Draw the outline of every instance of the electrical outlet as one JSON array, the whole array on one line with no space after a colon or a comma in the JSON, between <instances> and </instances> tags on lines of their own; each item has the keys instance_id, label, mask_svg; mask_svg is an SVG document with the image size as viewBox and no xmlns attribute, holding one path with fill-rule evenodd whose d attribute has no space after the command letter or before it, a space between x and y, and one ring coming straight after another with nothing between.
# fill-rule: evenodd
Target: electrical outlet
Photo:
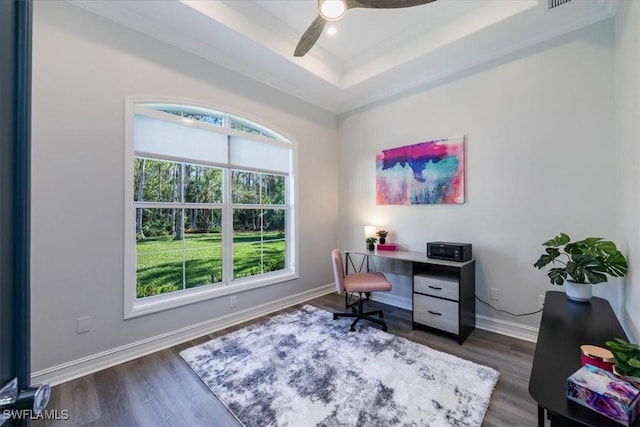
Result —
<instances>
[{"instance_id":1,"label":"electrical outlet","mask_svg":"<svg viewBox=\"0 0 640 427\"><path fill-rule=\"evenodd\" d=\"M90 318L91 317L87 316L85 317L77 318L77 334L79 334L89 332L90 328Z\"/></svg>"},{"instance_id":2,"label":"electrical outlet","mask_svg":"<svg viewBox=\"0 0 640 427\"><path fill-rule=\"evenodd\" d=\"M539 309L542 309L544 307L545 295L539 295Z\"/></svg>"},{"instance_id":3,"label":"electrical outlet","mask_svg":"<svg viewBox=\"0 0 640 427\"><path fill-rule=\"evenodd\" d=\"M500 292L498 288L491 288L490 291L490 299L494 301L499 301L500 299Z\"/></svg>"},{"instance_id":4,"label":"electrical outlet","mask_svg":"<svg viewBox=\"0 0 640 427\"><path fill-rule=\"evenodd\" d=\"M237 299L236 295L231 295L230 298L229 303L231 308L232 308L236 307L237 303Z\"/></svg>"}]
</instances>

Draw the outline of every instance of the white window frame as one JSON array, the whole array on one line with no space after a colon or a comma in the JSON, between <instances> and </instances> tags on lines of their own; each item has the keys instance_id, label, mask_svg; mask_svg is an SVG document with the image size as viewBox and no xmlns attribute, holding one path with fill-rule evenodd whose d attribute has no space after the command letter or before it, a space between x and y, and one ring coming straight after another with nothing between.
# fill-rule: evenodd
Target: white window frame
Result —
<instances>
[{"instance_id":1,"label":"white window frame","mask_svg":"<svg viewBox=\"0 0 640 427\"><path fill-rule=\"evenodd\" d=\"M243 113L230 112L225 108L190 99L170 97L132 97L125 97L124 205L124 318L127 319L262 287L293 280L299 278L298 265L298 222L296 210L297 192L297 144L281 132L272 130L272 126L264 125ZM223 168L223 233L222 238L223 276L226 280L213 284L137 299L136 286L136 256L135 211L133 182L135 115L141 111L141 104L152 104L181 106L210 111L225 117L224 127L202 122L189 122L190 126L226 134L230 137L236 137L285 147L291 150L291 165L286 181L287 200L285 260L286 269L233 280L233 267L231 263L233 250L233 219L231 213L234 207L238 206L231 203L231 195L230 170L237 169L272 174L276 172L266 169L250 168L229 163L223 164L210 163ZM229 118L254 125L260 130L276 136L276 139L241 131L231 128ZM184 120L176 116L167 120L184 124ZM169 113L151 111L152 116L156 113L169 116ZM186 159L174 158L178 161L189 161Z\"/></svg>"}]
</instances>

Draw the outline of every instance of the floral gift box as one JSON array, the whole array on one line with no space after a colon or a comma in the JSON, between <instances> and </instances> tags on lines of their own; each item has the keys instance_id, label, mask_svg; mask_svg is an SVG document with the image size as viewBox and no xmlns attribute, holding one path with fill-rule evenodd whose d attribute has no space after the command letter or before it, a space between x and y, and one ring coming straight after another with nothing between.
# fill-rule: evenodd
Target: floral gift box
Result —
<instances>
[{"instance_id":1,"label":"floral gift box","mask_svg":"<svg viewBox=\"0 0 640 427\"><path fill-rule=\"evenodd\" d=\"M588 364L583 366L567 379L568 386L567 393L568 398L626 426L630 425L636 418L640 409L640 391L628 382L622 380L611 373L600 368Z\"/></svg>"}]
</instances>

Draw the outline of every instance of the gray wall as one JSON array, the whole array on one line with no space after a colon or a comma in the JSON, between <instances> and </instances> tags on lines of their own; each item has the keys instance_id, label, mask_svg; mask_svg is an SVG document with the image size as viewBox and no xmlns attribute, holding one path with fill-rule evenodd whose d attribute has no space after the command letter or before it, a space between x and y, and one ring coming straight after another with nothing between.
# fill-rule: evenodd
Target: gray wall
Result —
<instances>
[{"instance_id":1,"label":"gray wall","mask_svg":"<svg viewBox=\"0 0 640 427\"><path fill-rule=\"evenodd\" d=\"M181 96L217 104L229 111L255 119L297 141L299 149L300 280L239 294L238 311L330 284L333 280L327 255L337 241L342 248L363 248L363 224L382 223L391 231L390 239L408 250L423 250L426 240L472 241L477 261L477 295L488 299L490 288L499 288L502 297L494 305L517 313L537 309L539 295L552 288L544 273L531 267L542 249L540 243L563 230L576 238L595 234L618 240L633 264L640 262L638 177L638 49L639 5L623 1L616 19L602 22L391 100L339 117L201 59L62 2L34 2L32 255L33 371L53 370L158 336L235 314L224 297L129 320L123 321L123 202L124 96L131 95ZM462 134L466 134L467 176L467 202L462 205L418 206L375 206L375 155L380 149ZM628 280L595 286L595 294L609 298L618 313L626 313L638 340L640 286L633 270ZM478 306L479 315L495 327L533 331L540 316L514 318ZM398 275L393 297L398 302L408 299L408 282ZM91 315L91 332L76 335L76 318Z\"/></svg>"},{"instance_id":2,"label":"gray wall","mask_svg":"<svg viewBox=\"0 0 640 427\"><path fill-rule=\"evenodd\" d=\"M155 40L96 16L65 2L34 2L33 120L32 267L33 350L32 361L33 372L54 367L218 317L332 283L329 254L337 239L337 123L334 115ZM124 97L128 95L152 95L177 96L210 102L240 115L255 119L294 140L298 145L298 162L299 265L300 279L237 295L238 307L230 310L228 296L125 321L123 315L123 219ZM76 334L76 318L91 316L91 331L84 334Z\"/></svg>"},{"instance_id":3,"label":"gray wall","mask_svg":"<svg viewBox=\"0 0 640 427\"><path fill-rule=\"evenodd\" d=\"M620 3L616 19L616 132L618 163L617 187L618 193L619 232L622 245L629 258L631 267L629 276L625 280L624 298L625 318L628 324L628 329L635 335L636 341L640 340L640 274L636 268L640 263L640 90L640 1L624 1Z\"/></svg>"},{"instance_id":4,"label":"gray wall","mask_svg":"<svg viewBox=\"0 0 640 427\"><path fill-rule=\"evenodd\" d=\"M405 249L423 251L427 241L437 240L471 242L477 262L476 295L488 301L490 288L500 289L500 301L491 301L499 308L518 313L532 312L538 308L539 295L553 289L545 274L532 266L542 251L541 243L563 231L575 238L601 236L613 239L621 237L617 234L614 75L614 21L609 19L446 80L394 100L342 116L340 126L340 246L363 248L363 224L384 224L391 232L391 239ZM457 205L376 206L375 201L375 155L383 149L412 144L431 139L466 134L466 204ZM498 313L479 303L477 313L498 328L524 326L523 333L539 325L540 316L515 317ZM620 313L620 280L596 286L593 294L608 297ZM408 295L407 283L400 283L394 291L400 299Z\"/></svg>"}]
</instances>

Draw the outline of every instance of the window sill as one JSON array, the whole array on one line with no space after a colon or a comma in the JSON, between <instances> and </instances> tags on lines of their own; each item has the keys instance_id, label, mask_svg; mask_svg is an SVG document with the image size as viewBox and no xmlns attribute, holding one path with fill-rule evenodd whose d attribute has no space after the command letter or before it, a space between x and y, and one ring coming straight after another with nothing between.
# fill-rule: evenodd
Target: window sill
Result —
<instances>
[{"instance_id":1,"label":"window sill","mask_svg":"<svg viewBox=\"0 0 640 427\"><path fill-rule=\"evenodd\" d=\"M286 272L280 272L262 275L258 278L246 278L235 280L230 283L224 283L214 284L158 296L149 297L139 300L132 301L130 305L125 308L124 319L129 319L179 307L207 300L271 285L293 280L298 278L298 274L288 271Z\"/></svg>"}]
</instances>

